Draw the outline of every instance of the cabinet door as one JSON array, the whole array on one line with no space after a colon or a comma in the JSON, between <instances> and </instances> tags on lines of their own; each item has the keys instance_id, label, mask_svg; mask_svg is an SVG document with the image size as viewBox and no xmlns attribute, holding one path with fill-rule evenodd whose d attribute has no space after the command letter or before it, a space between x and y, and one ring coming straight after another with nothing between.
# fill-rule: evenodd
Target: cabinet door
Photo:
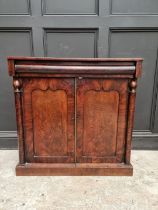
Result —
<instances>
[{"instance_id":1,"label":"cabinet door","mask_svg":"<svg viewBox=\"0 0 158 210\"><path fill-rule=\"evenodd\" d=\"M39 162L54 163L74 162L74 101L74 79L65 79L51 78L45 79L41 78L32 78L28 79L24 79L23 84L23 103L24 111L23 115L25 140L25 154L27 162Z\"/></svg>"},{"instance_id":2,"label":"cabinet door","mask_svg":"<svg viewBox=\"0 0 158 210\"><path fill-rule=\"evenodd\" d=\"M77 81L77 136L76 146L77 152L77 156L76 158L77 162L100 163L115 163L122 162L124 158L125 137L126 133L126 122L128 102L128 81L124 79L119 80L111 79L82 79Z\"/></svg>"}]
</instances>

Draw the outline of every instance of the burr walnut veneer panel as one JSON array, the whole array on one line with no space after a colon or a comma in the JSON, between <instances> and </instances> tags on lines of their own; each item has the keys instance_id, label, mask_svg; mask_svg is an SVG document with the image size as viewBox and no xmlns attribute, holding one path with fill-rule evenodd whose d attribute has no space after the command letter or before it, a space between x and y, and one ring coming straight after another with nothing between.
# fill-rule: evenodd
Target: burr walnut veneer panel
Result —
<instances>
[{"instance_id":1,"label":"burr walnut veneer panel","mask_svg":"<svg viewBox=\"0 0 158 210\"><path fill-rule=\"evenodd\" d=\"M32 79L30 80L26 79L25 78L23 82L24 86L23 98L24 110L24 122L26 126L25 130L26 142L26 151L27 149L26 158L27 162L68 162L74 162L74 123L72 119L74 116L74 79L58 79L60 78L53 79L47 78L49 79Z\"/></svg>"},{"instance_id":2,"label":"burr walnut veneer panel","mask_svg":"<svg viewBox=\"0 0 158 210\"><path fill-rule=\"evenodd\" d=\"M8 57L8 63L9 73L13 78L13 82L15 97L19 143L19 163L16 168L16 175L132 175L133 169L130 163L131 141L133 125L137 79L141 73L141 67L142 59L138 58L126 59L119 58L107 59L92 59L44 58L18 57Z\"/></svg>"},{"instance_id":3,"label":"burr walnut veneer panel","mask_svg":"<svg viewBox=\"0 0 158 210\"><path fill-rule=\"evenodd\" d=\"M126 115L128 95L127 89L128 85L128 81L123 79L119 80L109 79L81 79L77 84L77 116L81 116L77 120L77 158L78 162L121 162L123 158L125 140L126 122Z\"/></svg>"}]
</instances>

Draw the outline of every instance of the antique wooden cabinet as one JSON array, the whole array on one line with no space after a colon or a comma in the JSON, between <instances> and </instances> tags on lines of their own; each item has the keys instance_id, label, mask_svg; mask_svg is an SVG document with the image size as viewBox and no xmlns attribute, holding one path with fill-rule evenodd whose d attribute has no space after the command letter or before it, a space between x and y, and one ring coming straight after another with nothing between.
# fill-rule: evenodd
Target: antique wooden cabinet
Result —
<instances>
[{"instance_id":1,"label":"antique wooden cabinet","mask_svg":"<svg viewBox=\"0 0 158 210\"><path fill-rule=\"evenodd\" d=\"M141 73L142 59L138 58L126 59L113 58L81 59L76 59L20 57L8 57L8 63L9 73L13 78L13 83L15 95L15 99L19 142L19 163L16 168L16 175L132 175L133 169L130 163L131 143L134 113L137 79Z\"/></svg>"}]
</instances>

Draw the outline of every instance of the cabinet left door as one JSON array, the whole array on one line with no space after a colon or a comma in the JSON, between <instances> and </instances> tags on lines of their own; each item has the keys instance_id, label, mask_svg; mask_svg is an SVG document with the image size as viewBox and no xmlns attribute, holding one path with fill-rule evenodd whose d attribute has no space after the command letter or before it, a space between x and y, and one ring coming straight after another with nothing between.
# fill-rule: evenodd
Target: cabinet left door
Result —
<instances>
[{"instance_id":1,"label":"cabinet left door","mask_svg":"<svg viewBox=\"0 0 158 210\"><path fill-rule=\"evenodd\" d=\"M74 124L75 118L74 119L75 111L75 91L74 78L28 78L23 80L23 92L22 96L23 114L24 139L25 145L25 154L26 162L61 163L70 163L74 162L75 150L74 152L75 138Z\"/></svg>"}]
</instances>

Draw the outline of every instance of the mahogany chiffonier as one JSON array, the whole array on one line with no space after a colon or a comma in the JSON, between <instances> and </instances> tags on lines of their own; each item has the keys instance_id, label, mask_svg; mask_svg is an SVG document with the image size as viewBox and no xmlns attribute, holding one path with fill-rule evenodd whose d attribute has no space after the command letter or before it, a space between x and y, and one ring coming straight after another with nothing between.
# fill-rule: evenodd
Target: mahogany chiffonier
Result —
<instances>
[{"instance_id":1,"label":"mahogany chiffonier","mask_svg":"<svg viewBox=\"0 0 158 210\"><path fill-rule=\"evenodd\" d=\"M141 74L142 62L142 58L94 58L90 59L76 58L53 58L19 57L8 57L8 63L9 73L13 78L13 84L15 96L15 101L17 121L19 150L19 163L16 168L16 175L128 175L132 175L133 171L133 167L130 163L131 144L135 103L137 79Z\"/></svg>"}]
</instances>

